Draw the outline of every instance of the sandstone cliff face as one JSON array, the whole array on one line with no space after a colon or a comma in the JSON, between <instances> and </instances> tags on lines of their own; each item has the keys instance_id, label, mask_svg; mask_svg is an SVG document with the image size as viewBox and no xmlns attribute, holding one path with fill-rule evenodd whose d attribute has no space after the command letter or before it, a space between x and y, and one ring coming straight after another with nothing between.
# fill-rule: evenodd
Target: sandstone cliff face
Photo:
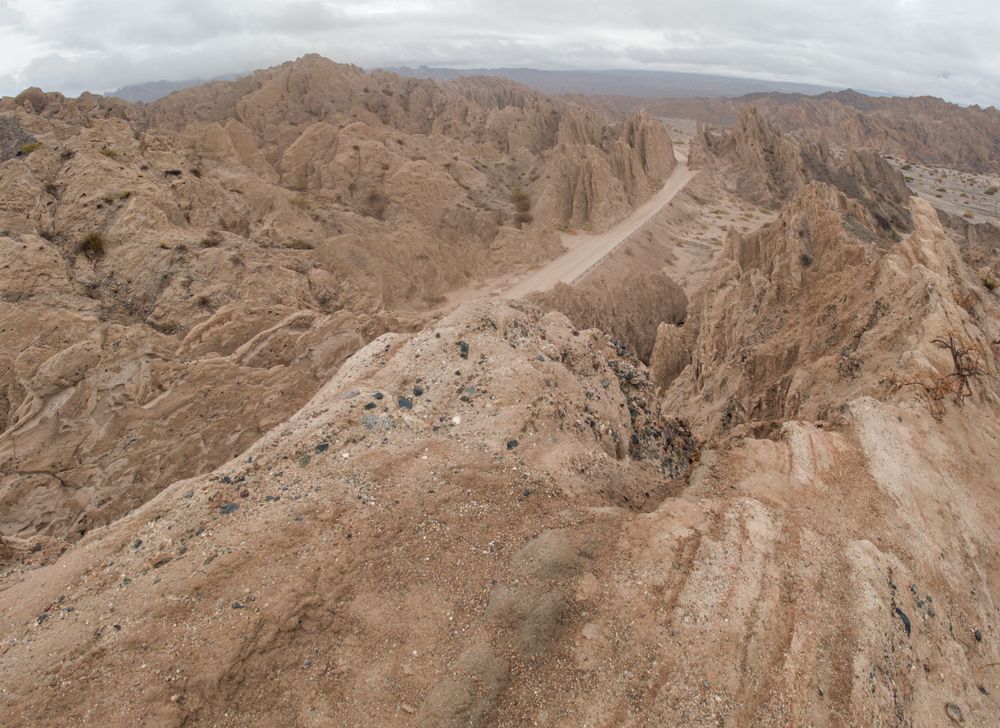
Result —
<instances>
[{"instance_id":1,"label":"sandstone cliff face","mask_svg":"<svg viewBox=\"0 0 1000 728\"><path fill-rule=\"evenodd\" d=\"M872 150L922 163L974 172L1000 172L1000 111L995 107L961 106L933 97L873 97L850 91L811 96L775 93L753 94L735 99L709 98L636 99L616 98L604 99L604 106L618 113L627 113L642 106L657 116L692 119L712 124L734 125L749 106L756 108L763 118L780 129L850 148Z\"/></svg>"},{"instance_id":2,"label":"sandstone cliff face","mask_svg":"<svg viewBox=\"0 0 1000 728\"><path fill-rule=\"evenodd\" d=\"M932 207L912 197L913 233L889 249L877 236L877 222L862 205L829 186L814 182L803 189L781 212L775 222L748 237L731 236L708 290L698 310L698 330L688 354L692 361L673 382L666 398L695 421L699 432L715 438L739 426L800 417L837 420L843 403L862 394L882 396L900 382L928 392L934 410L956 392L951 360L941 342L954 335L973 348L991 372L996 364L989 342L996 340L995 321L987 314L997 303L963 262L956 244L945 234ZM947 392L924 388L920 383L938 382Z\"/></svg>"},{"instance_id":3,"label":"sandstone cliff face","mask_svg":"<svg viewBox=\"0 0 1000 728\"><path fill-rule=\"evenodd\" d=\"M572 286L560 284L547 293L533 295L530 300L544 310L556 310L564 314L579 327L600 329L626 345L641 361L648 363L653 352L658 326L683 323L687 313L688 299L681 287L663 273L646 273L637 275L625 281L609 282L601 278L588 278Z\"/></svg>"},{"instance_id":4,"label":"sandstone cliff face","mask_svg":"<svg viewBox=\"0 0 1000 728\"><path fill-rule=\"evenodd\" d=\"M386 330L411 331L454 288L540 264L562 250L555 226L608 226L648 196L674 163L664 128L640 114L616 125L596 111L554 100L505 81L471 80L442 85L364 71L312 56L240 79L186 90L147 107L89 95L71 99L33 89L0 103L4 157L0 170L0 285L0 533L76 537L146 501L166 484L213 467L241 450L304 403L355 349ZM516 190L527 202L527 211L518 210L511 197Z\"/></svg>"},{"instance_id":5,"label":"sandstone cliff face","mask_svg":"<svg viewBox=\"0 0 1000 728\"><path fill-rule=\"evenodd\" d=\"M766 121L754 107L746 107L733 130L703 128L695 144L694 158L697 163L713 166L725 165L736 194L756 204L777 208L814 180L834 186L849 198L861 203L877 224L870 228L871 234L890 243L912 229L908 208L910 193L901 174L877 154L863 150L849 150L842 160L836 157L824 141L796 142Z\"/></svg>"}]
</instances>

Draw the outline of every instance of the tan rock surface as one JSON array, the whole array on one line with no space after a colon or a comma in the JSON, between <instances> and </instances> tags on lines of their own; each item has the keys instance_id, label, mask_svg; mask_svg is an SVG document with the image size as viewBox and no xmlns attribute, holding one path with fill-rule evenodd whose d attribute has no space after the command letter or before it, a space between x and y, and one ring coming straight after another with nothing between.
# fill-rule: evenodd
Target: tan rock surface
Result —
<instances>
[{"instance_id":1,"label":"tan rock surface","mask_svg":"<svg viewBox=\"0 0 1000 728\"><path fill-rule=\"evenodd\" d=\"M308 56L243 78L185 90L147 107L89 95L74 100L36 90L0 102L4 150L29 137L40 144L27 153L16 152L0 166L0 440L0 533L77 537L141 504L170 482L210 469L237 453L300 407L358 346L387 330L412 331L456 287L538 265L562 250L555 227L571 224L603 229L648 197L675 164L663 125L640 114L616 123L592 109L552 99L502 80L465 80L448 84L414 81ZM512 193L522 192L534 222L516 223Z\"/></svg>"}]
</instances>

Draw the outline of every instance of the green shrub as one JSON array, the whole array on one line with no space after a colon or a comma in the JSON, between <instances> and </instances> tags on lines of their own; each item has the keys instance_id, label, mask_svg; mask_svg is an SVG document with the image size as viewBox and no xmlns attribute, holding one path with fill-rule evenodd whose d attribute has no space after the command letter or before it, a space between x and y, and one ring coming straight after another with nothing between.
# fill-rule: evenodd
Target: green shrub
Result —
<instances>
[{"instance_id":1,"label":"green shrub","mask_svg":"<svg viewBox=\"0 0 1000 728\"><path fill-rule=\"evenodd\" d=\"M991 186L986 189L985 192L986 195L995 195L999 191L997 186Z\"/></svg>"},{"instance_id":2,"label":"green shrub","mask_svg":"<svg viewBox=\"0 0 1000 728\"><path fill-rule=\"evenodd\" d=\"M26 156L37 150L42 147L42 142L32 142L21 145L18 152L18 156Z\"/></svg>"}]
</instances>

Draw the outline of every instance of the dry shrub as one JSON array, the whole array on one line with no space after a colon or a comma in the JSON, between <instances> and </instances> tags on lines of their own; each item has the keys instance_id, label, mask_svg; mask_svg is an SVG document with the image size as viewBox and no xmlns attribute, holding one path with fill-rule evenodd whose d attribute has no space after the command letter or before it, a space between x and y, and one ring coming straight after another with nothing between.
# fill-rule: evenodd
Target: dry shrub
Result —
<instances>
[{"instance_id":1,"label":"dry shrub","mask_svg":"<svg viewBox=\"0 0 1000 728\"><path fill-rule=\"evenodd\" d=\"M385 213L389 203L388 197L383 193L377 190L370 190L361 205L359 211L362 215L380 220L384 220Z\"/></svg>"},{"instance_id":2,"label":"dry shrub","mask_svg":"<svg viewBox=\"0 0 1000 728\"><path fill-rule=\"evenodd\" d=\"M986 358L980 344L976 342L968 342L953 333L934 339L932 343L948 350L952 358L953 371L946 374L931 371L920 374L913 379L903 380L893 373L886 381L894 389L910 386L921 388L928 398L931 414L938 419L944 415L946 398L951 397L958 406L962 406L966 398L972 394L972 380L988 375L985 365Z\"/></svg>"},{"instance_id":3,"label":"dry shrub","mask_svg":"<svg viewBox=\"0 0 1000 728\"><path fill-rule=\"evenodd\" d=\"M78 245L78 251L90 258L98 258L103 256L105 252L105 241L101 233L97 231L92 231L83 238Z\"/></svg>"},{"instance_id":4,"label":"dry shrub","mask_svg":"<svg viewBox=\"0 0 1000 728\"><path fill-rule=\"evenodd\" d=\"M510 199L515 209L515 221L519 227L525 224L532 222L533 218L530 212L531 206L530 198L523 190L516 188L511 192Z\"/></svg>"}]
</instances>

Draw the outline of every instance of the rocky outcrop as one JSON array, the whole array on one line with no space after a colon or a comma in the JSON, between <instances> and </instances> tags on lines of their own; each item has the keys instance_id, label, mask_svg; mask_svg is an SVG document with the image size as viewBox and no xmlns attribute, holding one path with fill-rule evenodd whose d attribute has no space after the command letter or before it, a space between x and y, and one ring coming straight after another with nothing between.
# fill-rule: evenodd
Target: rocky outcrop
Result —
<instances>
[{"instance_id":1,"label":"rocky outcrop","mask_svg":"<svg viewBox=\"0 0 1000 728\"><path fill-rule=\"evenodd\" d=\"M488 303L466 306L415 336L386 334L358 351L300 412L211 474L178 482L125 518L93 532L57 559L59 545L46 539L0 541L1 713L14 725L133 725L139 712L157 726L282 725L334 722L355 726L635 723L664 725L941 724L958 709L971 726L996 723L993 684L980 668L997 660L990 585L997 580L994 459L988 445L1000 435L996 411L983 389L938 425L911 394L845 399L840 424L790 420L724 448L699 450L683 424L659 408L647 370L606 336L530 307ZM951 263L918 209L917 232L880 271L876 288L933 297L926 308L898 301L915 319L899 338L926 352L923 336L955 313L938 272ZM894 310L861 337L860 354L872 354L907 320ZM759 260L748 260L748 273L766 286ZM816 199L837 192L808 189Z\"/></svg>"},{"instance_id":2,"label":"rocky outcrop","mask_svg":"<svg viewBox=\"0 0 1000 728\"><path fill-rule=\"evenodd\" d=\"M734 125L751 106L769 123L782 130L850 149L865 149L926 164L982 173L1000 171L1000 111L996 107L962 106L932 97L875 97L847 90L817 95L758 93L736 98L684 98L634 99L615 97L593 100L618 113L629 113L640 106L657 116L691 119L710 124Z\"/></svg>"},{"instance_id":3,"label":"rocky outcrop","mask_svg":"<svg viewBox=\"0 0 1000 728\"><path fill-rule=\"evenodd\" d=\"M939 382L945 391L928 390L932 409L956 392L952 366L940 343L955 335L976 348L992 372L994 365L988 342L995 339L995 324L982 313L996 304L962 261L957 247L944 232L932 207L914 197L911 203L914 232L897 245L888 248L878 235L879 223L863 205L826 184L811 182L784 208L774 222L746 238L732 234L698 310L699 328L689 364L674 380L665 398L691 419L704 436L721 436L736 427L797 418L837 420L843 402L862 394L884 397L896 382ZM660 350L670 343L666 333Z\"/></svg>"},{"instance_id":4,"label":"rocky outcrop","mask_svg":"<svg viewBox=\"0 0 1000 728\"><path fill-rule=\"evenodd\" d=\"M422 325L451 290L539 265L563 250L555 226L608 226L648 196L674 163L663 125L640 114L621 122L498 79L463 80L448 84L411 80L309 57L242 78L184 90L147 107L87 94L75 100L34 89L0 103L0 140L5 160L0 168L0 376L0 533L23 535L38 533L75 538L143 503L168 483L213 468L295 411L358 346L389 329L406 332Z\"/></svg>"},{"instance_id":5,"label":"rocky outcrop","mask_svg":"<svg viewBox=\"0 0 1000 728\"><path fill-rule=\"evenodd\" d=\"M877 224L869 230L885 242L894 242L912 229L908 206L910 193L901 174L877 154L863 150L852 150L839 159L824 141L795 141L766 121L754 107L746 107L733 130L702 127L695 143L694 157L697 162L711 166L726 165L735 194L758 205L778 208L812 181L819 181L835 187L848 197L861 203Z\"/></svg>"},{"instance_id":6,"label":"rocky outcrop","mask_svg":"<svg viewBox=\"0 0 1000 728\"><path fill-rule=\"evenodd\" d=\"M678 324L683 322L686 316L688 301L683 289L664 273L645 273L626 280L610 283L601 277L589 278L573 286L559 284L549 292L533 295L530 300L545 310L557 310L566 315L580 328L595 328L606 332L624 344L644 362L649 363L657 335L657 327L663 323Z\"/></svg>"}]
</instances>

